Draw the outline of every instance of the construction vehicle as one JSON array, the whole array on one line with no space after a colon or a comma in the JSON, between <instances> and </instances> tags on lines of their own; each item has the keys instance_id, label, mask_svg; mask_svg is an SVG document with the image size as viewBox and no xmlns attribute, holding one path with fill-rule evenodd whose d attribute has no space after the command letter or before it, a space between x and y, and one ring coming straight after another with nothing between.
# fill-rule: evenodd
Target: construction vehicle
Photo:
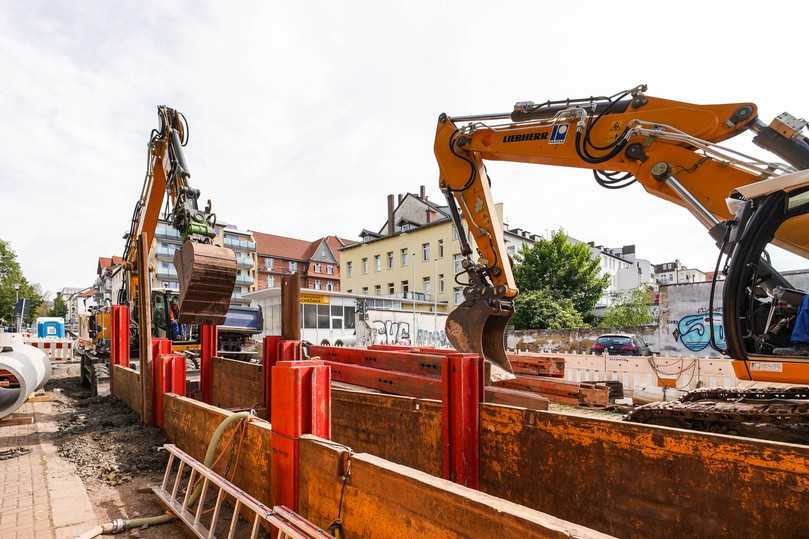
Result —
<instances>
[{"instance_id":1,"label":"construction vehicle","mask_svg":"<svg viewBox=\"0 0 809 539\"><path fill-rule=\"evenodd\" d=\"M468 281L464 291L465 301L449 315L446 325L447 338L459 351L483 354L491 368L490 381L512 377L504 346L504 330L513 313L517 289L504 244L502 228L495 211L484 161L493 160L555 165L591 169L597 184L607 189L621 189L638 182L648 193L685 207L703 224L721 249L717 266L726 276L722 298L726 348L719 348L712 334L712 344L733 359L734 374L741 380L809 384L809 358L789 349L789 329L805 291L796 290L771 264L765 249L770 243L809 259L809 170L809 139L800 132L808 123L784 112L768 125L759 120L755 103L699 105L647 96L645 84L611 96L517 103L511 112L454 117L439 115L434 148L440 171L440 183L460 238L464 271ZM717 401L730 402L722 416L736 422L742 409L752 421L767 417L767 409L777 402L779 409L769 417L809 418L808 388L802 387L789 390L724 392L707 390L690 403L672 403L659 414L692 426L693 402L701 403L703 414ZM782 159L768 160L752 157L718 143L747 131L754 133L753 143ZM477 249L477 260L461 222L462 216Z\"/></svg>"},{"instance_id":2,"label":"construction vehicle","mask_svg":"<svg viewBox=\"0 0 809 539\"><path fill-rule=\"evenodd\" d=\"M188 143L189 129L185 117L177 111L165 106L158 106L160 130L153 130L148 146L147 171L141 193L132 217L130 231L126 236L124 257L127 274L119 303L138 302L139 278L149 275L146 263L161 212L168 217L173 227L178 230L184 243L175 255L174 260L180 284L178 322L189 324L221 324L225 318L235 284L236 270L235 254L230 249L214 244L216 216L211 210L210 199L204 211L199 208L200 192L189 185L190 173L181 149ZM167 194L169 203L163 211L163 205Z\"/></svg>"}]
</instances>

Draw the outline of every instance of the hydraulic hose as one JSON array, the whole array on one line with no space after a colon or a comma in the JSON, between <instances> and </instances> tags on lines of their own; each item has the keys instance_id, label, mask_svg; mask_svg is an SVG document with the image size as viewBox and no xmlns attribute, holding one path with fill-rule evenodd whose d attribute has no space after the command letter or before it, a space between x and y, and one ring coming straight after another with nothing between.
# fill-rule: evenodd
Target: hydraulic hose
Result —
<instances>
[{"instance_id":1,"label":"hydraulic hose","mask_svg":"<svg viewBox=\"0 0 809 539\"><path fill-rule=\"evenodd\" d=\"M92 539L105 534L116 534L127 530L164 524L175 519L175 515L171 513L164 514L147 517L140 517L126 520L122 519L117 519L89 530L77 538L79 539ZM220 439L229 426L239 420L249 419L253 414L248 411L233 413L222 420L213 433L209 441L203 463L206 467L210 467L213 462ZM202 485L196 487L188 503L193 504L201 493Z\"/></svg>"}]
</instances>

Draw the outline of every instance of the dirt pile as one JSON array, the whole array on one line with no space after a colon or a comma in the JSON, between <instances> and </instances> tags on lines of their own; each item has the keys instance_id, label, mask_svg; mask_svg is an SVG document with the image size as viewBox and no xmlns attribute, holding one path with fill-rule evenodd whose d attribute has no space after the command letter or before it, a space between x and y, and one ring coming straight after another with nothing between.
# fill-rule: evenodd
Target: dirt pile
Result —
<instances>
[{"instance_id":1,"label":"dirt pile","mask_svg":"<svg viewBox=\"0 0 809 539\"><path fill-rule=\"evenodd\" d=\"M57 384L60 390L57 405L59 420L56 444L60 456L76 465L78 474L84 479L95 479L114 486L129 482L133 477L160 472L164 467L167 460L167 453L158 450L167 440L159 429L141 426L138 416L121 401L112 396L92 397L79 384L77 380L65 380Z\"/></svg>"}]
</instances>

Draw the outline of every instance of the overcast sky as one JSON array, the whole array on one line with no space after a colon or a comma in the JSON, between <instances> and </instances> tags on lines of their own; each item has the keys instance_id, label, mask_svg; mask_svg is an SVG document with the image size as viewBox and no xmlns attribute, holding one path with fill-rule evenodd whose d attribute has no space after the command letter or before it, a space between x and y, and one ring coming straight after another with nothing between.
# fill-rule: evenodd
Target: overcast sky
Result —
<instances>
[{"instance_id":1,"label":"overcast sky","mask_svg":"<svg viewBox=\"0 0 809 539\"><path fill-rule=\"evenodd\" d=\"M698 103L755 101L765 122L786 109L799 116L808 114L803 65L804 33L789 21L805 21L807 9L798 2L678 2L674 3L536 2L350 2L63 2L26 0L0 3L0 236L17 250L26 275L48 290L92 284L98 255L122 254L125 231L144 177L148 133L158 125L155 106L164 103L184 112L190 123L190 141L186 155L194 183L212 203L220 219L250 229L307 239L333 233L354 239L362 228L378 228L385 221L386 194L417 190L424 183L433 199L440 196L432 147L438 113L461 114L508 111L515 101L611 94L645 81L651 95ZM647 195L640 186L613 192L596 186L589 171L491 162L488 167L496 200L504 202L507 222L538 233L561 227L579 239L608 245L637 244L638 256L658 262L679 258L686 264L708 270L717 253L704 231L685 210Z\"/></svg>"}]
</instances>

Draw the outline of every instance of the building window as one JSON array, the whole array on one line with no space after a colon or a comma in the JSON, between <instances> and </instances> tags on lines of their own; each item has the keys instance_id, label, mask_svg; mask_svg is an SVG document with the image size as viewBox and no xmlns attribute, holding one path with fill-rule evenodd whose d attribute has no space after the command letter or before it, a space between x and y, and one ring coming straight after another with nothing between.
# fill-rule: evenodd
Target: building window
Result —
<instances>
[{"instance_id":1,"label":"building window","mask_svg":"<svg viewBox=\"0 0 809 539\"><path fill-rule=\"evenodd\" d=\"M264 258L264 268L267 270L272 270L273 264L273 258L267 257L268 258Z\"/></svg>"},{"instance_id":2,"label":"building window","mask_svg":"<svg viewBox=\"0 0 809 539\"><path fill-rule=\"evenodd\" d=\"M374 257L375 271L377 272L381 271L381 256L379 255L375 255Z\"/></svg>"},{"instance_id":3,"label":"building window","mask_svg":"<svg viewBox=\"0 0 809 539\"><path fill-rule=\"evenodd\" d=\"M390 282L392 283L388 283L388 294L391 296L395 295L395 288L394 283Z\"/></svg>"},{"instance_id":4,"label":"building window","mask_svg":"<svg viewBox=\"0 0 809 539\"><path fill-rule=\"evenodd\" d=\"M391 252L387 252L387 269L392 269L394 264L394 255L393 251L389 251Z\"/></svg>"},{"instance_id":5,"label":"building window","mask_svg":"<svg viewBox=\"0 0 809 539\"><path fill-rule=\"evenodd\" d=\"M445 283L444 274L439 274L438 277L438 291L439 293L443 293L445 289Z\"/></svg>"},{"instance_id":6,"label":"building window","mask_svg":"<svg viewBox=\"0 0 809 539\"><path fill-rule=\"evenodd\" d=\"M381 296L381 285L375 285L374 288L374 294L377 296Z\"/></svg>"},{"instance_id":7,"label":"building window","mask_svg":"<svg viewBox=\"0 0 809 539\"><path fill-rule=\"evenodd\" d=\"M452 230L452 239L456 241L459 241L459 237L458 230L454 222L453 221Z\"/></svg>"},{"instance_id":8,"label":"building window","mask_svg":"<svg viewBox=\"0 0 809 539\"><path fill-rule=\"evenodd\" d=\"M403 297L407 297L407 295L409 291L409 284L407 280L403 280L402 282L401 280L401 285L403 296Z\"/></svg>"},{"instance_id":9,"label":"building window","mask_svg":"<svg viewBox=\"0 0 809 539\"><path fill-rule=\"evenodd\" d=\"M334 289L334 285L332 281L327 281L326 290L329 291L333 291Z\"/></svg>"},{"instance_id":10,"label":"building window","mask_svg":"<svg viewBox=\"0 0 809 539\"><path fill-rule=\"evenodd\" d=\"M462 303L464 299L463 294L463 288L461 287L457 287L453 288L453 301L455 305L458 305Z\"/></svg>"},{"instance_id":11,"label":"building window","mask_svg":"<svg viewBox=\"0 0 809 539\"><path fill-rule=\"evenodd\" d=\"M440 259L444 257L444 240L439 238L438 243L438 258Z\"/></svg>"},{"instance_id":12,"label":"building window","mask_svg":"<svg viewBox=\"0 0 809 539\"><path fill-rule=\"evenodd\" d=\"M462 262L463 258L461 254L457 254L453 255L453 267L456 274L461 272L464 271L463 268Z\"/></svg>"},{"instance_id":13,"label":"building window","mask_svg":"<svg viewBox=\"0 0 809 539\"><path fill-rule=\"evenodd\" d=\"M367 296L368 294L368 287L362 287L362 295Z\"/></svg>"},{"instance_id":14,"label":"building window","mask_svg":"<svg viewBox=\"0 0 809 539\"><path fill-rule=\"evenodd\" d=\"M314 266L314 272L317 273L322 273L322 266L320 263L316 263Z\"/></svg>"},{"instance_id":15,"label":"building window","mask_svg":"<svg viewBox=\"0 0 809 539\"><path fill-rule=\"evenodd\" d=\"M346 264L346 274L349 279L352 275L352 263L351 261L347 261Z\"/></svg>"},{"instance_id":16,"label":"building window","mask_svg":"<svg viewBox=\"0 0 809 539\"><path fill-rule=\"evenodd\" d=\"M402 267L407 266L408 260L408 252L407 248L404 248L400 250L400 254L401 264Z\"/></svg>"},{"instance_id":17,"label":"building window","mask_svg":"<svg viewBox=\"0 0 809 539\"><path fill-rule=\"evenodd\" d=\"M314 289L317 290L321 290L321 282L319 279L315 279L314 282Z\"/></svg>"},{"instance_id":18,"label":"building window","mask_svg":"<svg viewBox=\"0 0 809 539\"><path fill-rule=\"evenodd\" d=\"M366 258L362 258L362 272L363 274L367 274L368 272L368 259Z\"/></svg>"},{"instance_id":19,"label":"building window","mask_svg":"<svg viewBox=\"0 0 809 539\"><path fill-rule=\"evenodd\" d=\"M432 285L431 278L429 277L423 277L422 282L424 294L431 294L432 292Z\"/></svg>"},{"instance_id":20,"label":"building window","mask_svg":"<svg viewBox=\"0 0 809 539\"><path fill-rule=\"evenodd\" d=\"M422 245L422 258L425 262L430 260L431 252L430 243L425 243L423 244Z\"/></svg>"},{"instance_id":21,"label":"building window","mask_svg":"<svg viewBox=\"0 0 809 539\"><path fill-rule=\"evenodd\" d=\"M288 266L289 272L291 273L295 273L297 270L297 262L293 261L289 261Z\"/></svg>"},{"instance_id":22,"label":"building window","mask_svg":"<svg viewBox=\"0 0 809 539\"><path fill-rule=\"evenodd\" d=\"M269 275L267 281L267 287L270 288L274 288L275 286L275 284L274 275Z\"/></svg>"},{"instance_id":23,"label":"building window","mask_svg":"<svg viewBox=\"0 0 809 539\"><path fill-rule=\"evenodd\" d=\"M329 263L326 267L326 272L328 275L332 275L334 271L334 266L330 264Z\"/></svg>"}]
</instances>

